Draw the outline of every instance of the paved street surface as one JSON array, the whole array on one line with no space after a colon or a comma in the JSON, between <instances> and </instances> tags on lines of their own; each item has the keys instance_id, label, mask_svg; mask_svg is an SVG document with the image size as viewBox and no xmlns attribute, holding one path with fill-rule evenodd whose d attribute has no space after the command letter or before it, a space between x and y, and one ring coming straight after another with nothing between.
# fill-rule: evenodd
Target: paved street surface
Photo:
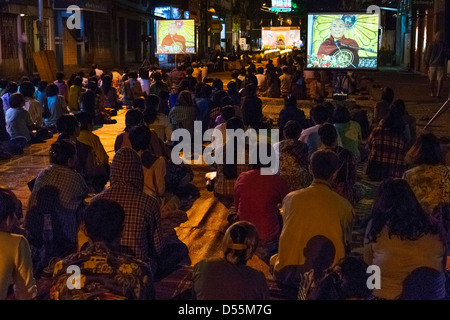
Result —
<instances>
[{"instance_id":1,"label":"paved street surface","mask_svg":"<svg viewBox=\"0 0 450 320\"><path fill-rule=\"evenodd\" d=\"M205 165L195 165L193 168L195 173L194 184L198 191L197 195L189 199L185 199L187 220L178 225L174 229L178 237L189 249L191 265L206 257L216 257L221 255L221 239L227 227L227 214L230 209L213 197L213 193L206 190L204 174L212 169ZM421 120L424 116L430 118L437 111L444 101L429 97L428 92L427 79L422 75L398 71L394 69L386 69L379 72L368 73L365 75L373 79L371 85L375 84L381 87L390 86L395 90L396 97L404 100L410 114L417 118L417 132L420 132L427 121ZM7 161L0 161L0 185L13 190L22 202L25 210L30 192L26 184L48 165L48 151L50 144L56 140L55 137L42 144L38 144L27 147L24 154ZM123 130L126 110L120 110L116 118L118 123L104 126L94 131L100 138L109 156L111 161L114 155L114 143L116 135ZM429 130L439 136L450 136L450 110L437 119ZM370 118L379 89L370 89L371 95L350 97L367 110ZM275 117L283 105L282 99L264 101L265 111L270 117ZM367 214L371 204L370 195L364 199L357 207L358 217L362 220ZM250 261L249 265L264 272L269 280L271 278L268 268L259 258L255 257ZM308 101L302 101L298 103L308 116L311 103ZM212 77L219 77L226 83L229 79L229 72L209 75ZM360 230L355 230L355 242L361 241ZM448 82L442 96L448 97ZM359 168L361 178L363 178L363 168ZM370 184L364 186L370 189Z\"/></svg>"}]
</instances>

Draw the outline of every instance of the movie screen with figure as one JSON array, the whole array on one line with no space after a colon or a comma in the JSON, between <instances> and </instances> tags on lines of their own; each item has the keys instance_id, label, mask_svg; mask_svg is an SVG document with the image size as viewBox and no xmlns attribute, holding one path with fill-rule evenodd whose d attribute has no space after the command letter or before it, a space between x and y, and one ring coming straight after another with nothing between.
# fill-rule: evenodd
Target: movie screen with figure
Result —
<instances>
[{"instance_id":1,"label":"movie screen with figure","mask_svg":"<svg viewBox=\"0 0 450 320\"><path fill-rule=\"evenodd\" d=\"M379 26L379 15L375 14L361 13L328 13L326 14L308 14L307 61L307 68L310 69L318 68L323 69L351 69L378 70Z\"/></svg>"},{"instance_id":2,"label":"movie screen with figure","mask_svg":"<svg viewBox=\"0 0 450 320\"><path fill-rule=\"evenodd\" d=\"M300 27L262 27L261 36L263 49L273 49L280 48L278 49L293 48L297 48L301 46L300 35Z\"/></svg>"},{"instance_id":3,"label":"movie screen with figure","mask_svg":"<svg viewBox=\"0 0 450 320\"><path fill-rule=\"evenodd\" d=\"M156 54L195 54L195 20L190 19L188 20L156 20L157 46Z\"/></svg>"}]
</instances>

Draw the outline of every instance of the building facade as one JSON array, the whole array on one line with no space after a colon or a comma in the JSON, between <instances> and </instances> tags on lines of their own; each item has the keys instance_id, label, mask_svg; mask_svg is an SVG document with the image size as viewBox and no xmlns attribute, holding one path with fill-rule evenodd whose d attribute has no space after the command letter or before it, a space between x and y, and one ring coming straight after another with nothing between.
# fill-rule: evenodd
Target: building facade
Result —
<instances>
[{"instance_id":1,"label":"building facade","mask_svg":"<svg viewBox=\"0 0 450 320\"><path fill-rule=\"evenodd\" d=\"M37 0L9 0L0 2L0 74L4 76L23 74L31 74L35 72L35 68L33 58L33 53L41 50L54 50L54 27L53 12L50 1L46 0L42 0L42 23L40 23L39 16L40 12ZM42 31L42 43L39 38L40 31Z\"/></svg>"}]
</instances>

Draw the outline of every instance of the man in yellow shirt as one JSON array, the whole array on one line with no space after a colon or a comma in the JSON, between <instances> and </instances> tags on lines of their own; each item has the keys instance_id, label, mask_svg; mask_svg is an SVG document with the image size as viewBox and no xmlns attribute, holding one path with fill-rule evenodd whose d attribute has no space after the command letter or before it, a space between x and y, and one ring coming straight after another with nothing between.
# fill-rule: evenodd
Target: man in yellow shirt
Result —
<instances>
[{"instance_id":1,"label":"man in yellow shirt","mask_svg":"<svg viewBox=\"0 0 450 320\"><path fill-rule=\"evenodd\" d=\"M280 237L278 253L271 257L270 264L274 278L281 286L286 288L287 293L297 294L300 282L304 279L305 273L313 270L314 280L320 280L326 270L335 264L346 255L349 251L354 215L354 209L350 203L331 189L331 183L335 178L338 167L338 156L330 150L319 150L312 155L310 169L315 179L309 187L291 192L283 199L283 227Z\"/></svg>"},{"instance_id":2,"label":"man in yellow shirt","mask_svg":"<svg viewBox=\"0 0 450 320\"><path fill-rule=\"evenodd\" d=\"M109 179L109 157L105 150L103 145L99 137L92 132L93 128L93 119L85 112L81 112L76 115L77 119L80 124L80 133L77 140L91 147L93 151L95 160L95 170L93 180L94 187L98 193L103 189Z\"/></svg>"}]
</instances>

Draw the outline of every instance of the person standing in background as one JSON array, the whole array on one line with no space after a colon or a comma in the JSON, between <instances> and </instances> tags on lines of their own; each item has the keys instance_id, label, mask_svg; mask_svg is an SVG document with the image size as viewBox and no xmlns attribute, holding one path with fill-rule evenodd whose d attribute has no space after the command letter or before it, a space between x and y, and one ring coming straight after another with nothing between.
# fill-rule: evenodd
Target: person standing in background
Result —
<instances>
[{"instance_id":1,"label":"person standing in background","mask_svg":"<svg viewBox=\"0 0 450 320\"><path fill-rule=\"evenodd\" d=\"M445 67L447 56L445 47L445 43L443 41L443 35L441 31L435 33L434 41L428 46L425 55L425 63L428 69L428 73L430 90L430 96L433 97L441 98L441 93L445 71Z\"/></svg>"}]
</instances>

